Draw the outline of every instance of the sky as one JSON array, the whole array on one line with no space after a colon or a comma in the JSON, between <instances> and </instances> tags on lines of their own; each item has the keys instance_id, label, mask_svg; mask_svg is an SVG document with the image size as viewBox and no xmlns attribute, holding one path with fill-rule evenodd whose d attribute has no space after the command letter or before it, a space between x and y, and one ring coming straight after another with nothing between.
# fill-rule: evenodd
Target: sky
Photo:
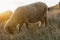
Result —
<instances>
[{"instance_id":1,"label":"sky","mask_svg":"<svg viewBox=\"0 0 60 40\"><path fill-rule=\"evenodd\" d=\"M48 7L58 4L59 1L60 3L60 0L0 0L0 12L2 12L6 10L10 10L14 11L17 7L24 5L30 4L34 2L39 2L40 1L46 3Z\"/></svg>"}]
</instances>

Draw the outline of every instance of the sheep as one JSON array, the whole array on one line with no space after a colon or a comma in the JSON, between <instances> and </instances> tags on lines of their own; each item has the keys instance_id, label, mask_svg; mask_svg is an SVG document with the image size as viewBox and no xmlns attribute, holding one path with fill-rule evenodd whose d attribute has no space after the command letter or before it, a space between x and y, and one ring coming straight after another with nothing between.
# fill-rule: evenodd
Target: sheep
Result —
<instances>
[{"instance_id":1,"label":"sheep","mask_svg":"<svg viewBox=\"0 0 60 40\"><path fill-rule=\"evenodd\" d=\"M59 3L55 5L48 8L48 11L60 10L60 1Z\"/></svg>"},{"instance_id":2,"label":"sheep","mask_svg":"<svg viewBox=\"0 0 60 40\"><path fill-rule=\"evenodd\" d=\"M26 25L27 29L29 29L28 24L30 23L34 23L40 21L41 21L41 25L45 24L46 26L47 24L47 5L45 3L41 2L35 2L37 3L33 3L28 5L22 6L17 8L14 12L6 23L4 27L6 33L7 32L10 34L14 34L14 30L15 30L17 26L15 26L19 24L19 31L20 31L23 24L24 22Z\"/></svg>"}]
</instances>

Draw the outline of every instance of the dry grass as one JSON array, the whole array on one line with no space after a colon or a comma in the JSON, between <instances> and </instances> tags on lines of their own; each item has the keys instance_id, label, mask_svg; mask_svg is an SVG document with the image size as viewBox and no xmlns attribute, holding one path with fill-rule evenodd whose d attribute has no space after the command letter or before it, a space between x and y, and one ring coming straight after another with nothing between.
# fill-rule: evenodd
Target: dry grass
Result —
<instances>
[{"instance_id":1,"label":"dry grass","mask_svg":"<svg viewBox=\"0 0 60 40\"><path fill-rule=\"evenodd\" d=\"M29 27L31 29L28 30L25 26L24 24L22 28L21 29L21 33L20 31L19 35L17 31L19 30L16 30L17 33L16 33L12 36L7 33L5 33L3 27L4 29L3 24L4 26L5 22L2 22L0 25L0 40L60 40L60 15L55 15L55 17L53 16L48 17L48 25L46 27L42 27L38 26L38 23L34 24L30 24Z\"/></svg>"}]
</instances>

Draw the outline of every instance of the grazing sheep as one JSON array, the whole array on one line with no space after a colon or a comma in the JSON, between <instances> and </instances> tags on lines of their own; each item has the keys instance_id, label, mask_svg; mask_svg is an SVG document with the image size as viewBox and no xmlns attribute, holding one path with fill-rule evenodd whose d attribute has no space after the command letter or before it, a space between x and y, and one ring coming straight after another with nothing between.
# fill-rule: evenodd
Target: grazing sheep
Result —
<instances>
[{"instance_id":1,"label":"grazing sheep","mask_svg":"<svg viewBox=\"0 0 60 40\"><path fill-rule=\"evenodd\" d=\"M48 8L48 11L60 10L60 1L59 3L53 6Z\"/></svg>"},{"instance_id":2,"label":"grazing sheep","mask_svg":"<svg viewBox=\"0 0 60 40\"><path fill-rule=\"evenodd\" d=\"M46 20L47 14L47 5L45 3L39 2L35 2L37 3L33 3L25 6L19 7L18 7L11 16L10 18L5 25L4 27L6 28L4 28L6 32L9 32L7 33L13 34L15 29L16 29L16 25L19 24L19 32L22 26L24 22L25 23L27 28L29 29L28 24L29 23L34 23L40 21L41 21L41 25L46 24L47 24Z\"/></svg>"}]
</instances>

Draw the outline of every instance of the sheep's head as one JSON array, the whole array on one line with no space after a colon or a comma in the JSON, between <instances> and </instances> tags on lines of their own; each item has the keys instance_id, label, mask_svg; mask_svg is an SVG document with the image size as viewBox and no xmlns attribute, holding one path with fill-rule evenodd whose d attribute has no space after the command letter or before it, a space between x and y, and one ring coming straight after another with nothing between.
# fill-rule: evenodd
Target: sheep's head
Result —
<instances>
[{"instance_id":1,"label":"sheep's head","mask_svg":"<svg viewBox=\"0 0 60 40\"><path fill-rule=\"evenodd\" d=\"M6 33L13 34L14 34L15 28L16 30L16 25L14 24L6 23L4 27Z\"/></svg>"}]
</instances>

